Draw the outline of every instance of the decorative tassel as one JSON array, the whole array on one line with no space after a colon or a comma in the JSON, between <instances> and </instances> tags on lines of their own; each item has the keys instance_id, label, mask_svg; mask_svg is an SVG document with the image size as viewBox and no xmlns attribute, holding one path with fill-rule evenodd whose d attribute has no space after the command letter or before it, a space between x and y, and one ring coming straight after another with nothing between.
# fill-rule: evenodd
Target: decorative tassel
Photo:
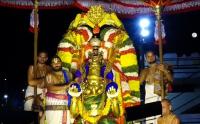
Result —
<instances>
[{"instance_id":1,"label":"decorative tassel","mask_svg":"<svg viewBox=\"0 0 200 124\"><path fill-rule=\"evenodd\" d=\"M95 25L94 29L93 27L93 32L94 34L98 34L100 31L100 29L98 25Z\"/></svg>"}]
</instances>

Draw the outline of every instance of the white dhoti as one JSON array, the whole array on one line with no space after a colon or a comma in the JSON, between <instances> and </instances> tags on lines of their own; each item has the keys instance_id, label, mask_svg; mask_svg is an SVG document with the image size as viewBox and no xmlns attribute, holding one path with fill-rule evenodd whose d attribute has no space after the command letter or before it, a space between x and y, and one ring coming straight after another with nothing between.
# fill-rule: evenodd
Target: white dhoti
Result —
<instances>
[{"instance_id":1,"label":"white dhoti","mask_svg":"<svg viewBox=\"0 0 200 124\"><path fill-rule=\"evenodd\" d=\"M145 87L145 104L148 103L156 102L157 101L161 101L161 96L158 95L154 93L154 84L147 84L146 82Z\"/></svg>"},{"instance_id":2,"label":"white dhoti","mask_svg":"<svg viewBox=\"0 0 200 124\"><path fill-rule=\"evenodd\" d=\"M145 86L145 104L154 102L159 101L161 101L161 96L158 95L154 93L154 84L150 84L146 83ZM157 120L160 115L156 115L158 116L147 117L146 120L146 124L157 124Z\"/></svg>"},{"instance_id":3,"label":"white dhoti","mask_svg":"<svg viewBox=\"0 0 200 124\"><path fill-rule=\"evenodd\" d=\"M32 111L32 106L34 99L33 100L34 96L34 87L30 86L28 86L25 93L25 97L24 110L27 111ZM44 96L43 89L39 88L37 88L37 93L38 95L41 94L40 96L43 100Z\"/></svg>"},{"instance_id":4,"label":"white dhoti","mask_svg":"<svg viewBox=\"0 0 200 124\"><path fill-rule=\"evenodd\" d=\"M46 123L49 124L70 124L70 113L68 109L68 99L67 94L61 94L47 93L46 96L46 109L45 107Z\"/></svg>"}]
</instances>

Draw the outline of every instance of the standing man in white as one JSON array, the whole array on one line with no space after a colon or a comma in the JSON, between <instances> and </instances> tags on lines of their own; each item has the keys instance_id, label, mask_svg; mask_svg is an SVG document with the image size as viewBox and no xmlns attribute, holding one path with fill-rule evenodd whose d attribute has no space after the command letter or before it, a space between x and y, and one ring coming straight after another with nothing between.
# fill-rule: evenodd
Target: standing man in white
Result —
<instances>
[{"instance_id":1,"label":"standing man in white","mask_svg":"<svg viewBox=\"0 0 200 124\"><path fill-rule=\"evenodd\" d=\"M164 87L165 92L167 92L167 87L171 84L173 80L171 72L169 70L167 65L156 63L156 57L154 53L155 52L149 51L144 55L146 56L146 60L149 65L149 66L141 71L140 78L140 82L141 84L145 84L145 104L154 102L159 101L161 101L161 94L163 89L161 87L161 73L163 73L163 77ZM152 116L154 117L150 117L146 118L146 124L156 124L157 122L157 116Z\"/></svg>"}]
</instances>

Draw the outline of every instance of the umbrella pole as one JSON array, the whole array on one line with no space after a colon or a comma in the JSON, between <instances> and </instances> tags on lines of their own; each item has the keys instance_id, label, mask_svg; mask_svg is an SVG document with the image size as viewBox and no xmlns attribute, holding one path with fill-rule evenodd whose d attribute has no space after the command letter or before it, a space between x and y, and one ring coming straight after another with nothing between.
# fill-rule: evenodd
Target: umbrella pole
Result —
<instances>
[{"instance_id":1,"label":"umbrella pole","mask_svg":"<svg viewBox=\"0 0 200 124\"><path fill-rule=\"evenodd\" d=\"M36 0L34 2L34 66L36 66L37 62L37 54L38 40L38 1Z\"/></svg>"},{"instance_id":2,"label":"umbrella pole","mask_svg":"<svg viewBox=\"0 0 200 124\"><path fill-rule=\"evenodd\" d=\"M162 39L161 24L161 6L157 5L156 8L156 13L155 13L157 21L158 27L157 25L158 31L158 36L159 50L159 56L160 64L163 64L163 44ZM160 76L161 80L160 78L161 83L160 81L161 87L162 90L161 91L161 98L164 99L165 98L164 85L163 77L163 73L161 71L161 78Z\"/></svg>"},{"instance_id":3,"label":"umbrella pole","mask_svg":"<svg viewBox=\"0 0 200 124\"><path fill-rule=\"evenodd\" d=\"M34 2L34 76L35 76L37 68L36 69L37 63L37 57L38 43L38 1L36 0ZM38 85L34 86L34 102L36 102L37 90L37 86ZM33 111L37 111L34 107ZM35 104L37 103L32 103Z\"/></svg>"}]
</instances>

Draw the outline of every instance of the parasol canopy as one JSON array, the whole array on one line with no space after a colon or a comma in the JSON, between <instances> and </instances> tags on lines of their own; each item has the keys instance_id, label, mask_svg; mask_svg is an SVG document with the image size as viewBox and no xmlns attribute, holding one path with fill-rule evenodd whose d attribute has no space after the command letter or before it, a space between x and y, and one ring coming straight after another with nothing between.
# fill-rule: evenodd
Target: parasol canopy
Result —
<instances>
[{"instance_id":1,"label":"parasol canopy","mask_svg":"<svg viewBox=\"0 0 200 124\"><path fill-rule=\"evenodd\" d=\"M103 6L104 6L105 10L115 12L122 15L127 15L132 16L138 14L146 14L153 13L154 11L152 5L155 4L160 4L161 6L165 6L165 7L162 12L165 13L173 13L190 11L199 9L200 7L200 1L198 0L39 0L39 9L63 9L71 7L76 7L81 9L85 11L88 10L89 7L93 5L99 4ZM33 9L34 5L34 1L32 0L0 0L0 6L7 7L22 9Z\"/></svg>"}]
</instances>

